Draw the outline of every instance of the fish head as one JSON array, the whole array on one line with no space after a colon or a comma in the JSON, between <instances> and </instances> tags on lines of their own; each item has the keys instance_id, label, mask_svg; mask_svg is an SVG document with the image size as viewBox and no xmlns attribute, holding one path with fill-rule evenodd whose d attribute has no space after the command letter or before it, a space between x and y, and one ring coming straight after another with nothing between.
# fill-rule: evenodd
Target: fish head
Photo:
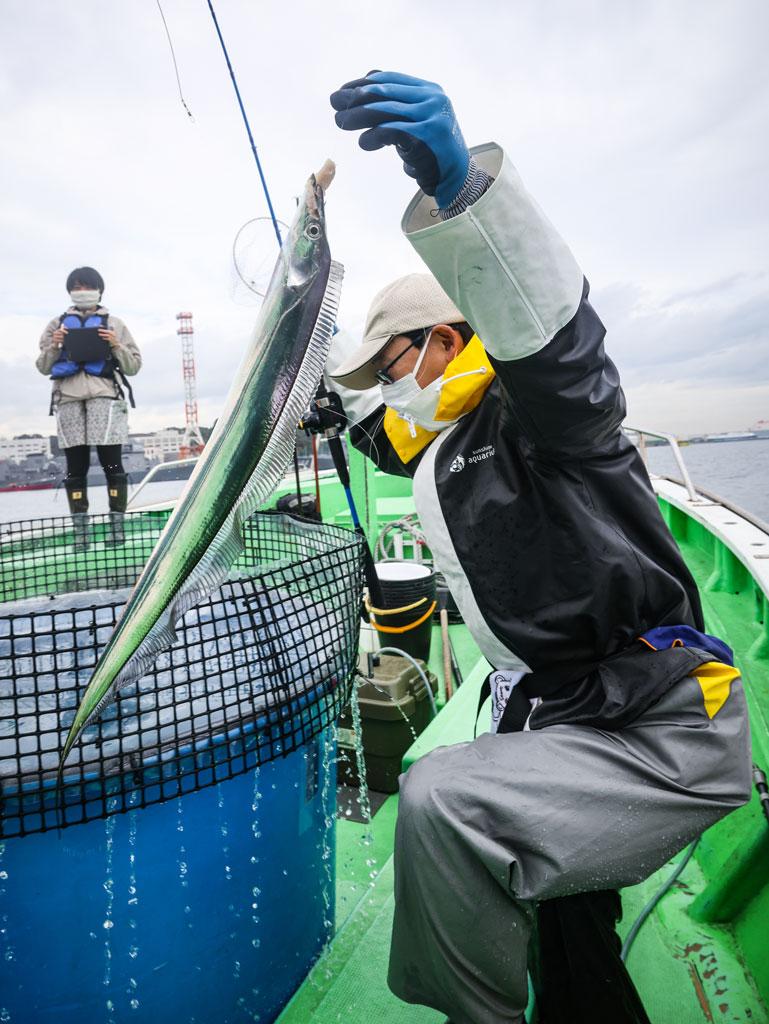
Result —
<instances>
[{"instance_id":1,"label":"fish head","mask_svg":"<svg viewBox=\"0 0 769 1024\"><path fill-rule=\"evenodd\" d=\"M327 160L317 174L311 175L306 184L303 196L283 246L286 284L292 288L301 289L314 279L321 268L330 262L330 252L327 237L324 203L326 190L336 172L334 164Z\"/></svg>"}]
</instances>

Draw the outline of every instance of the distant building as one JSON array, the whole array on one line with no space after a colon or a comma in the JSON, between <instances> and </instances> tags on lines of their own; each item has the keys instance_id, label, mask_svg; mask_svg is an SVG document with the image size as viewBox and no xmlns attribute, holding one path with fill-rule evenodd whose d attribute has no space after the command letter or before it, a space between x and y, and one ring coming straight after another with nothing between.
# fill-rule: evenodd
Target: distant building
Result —
<instances>
[{"instance_id":1,"label":"distant building","mask_svg":"<svg viewBox=\"0 0 769 1024\"><path fill-rule=\"evenodd\" d=\"M52 456L50 438L38 434L30 435L25 434L10 438L0 438L0 459L10 459L15 462L19 462L32 455L43 455L49 460Z\"/></svg>"},{"instance_id":2,"label":"distant building","mask_svg":"<svg viewBox=\"0 0 769 1024\"><path fill-rule=\"evenodd\" d=\"M131 435L130 441L142 444L144 456L151 462L158 462L167 461L168 457L178 458L184 431L178 428L168 427L148 435Z\"/></svg>"}]
</instances>

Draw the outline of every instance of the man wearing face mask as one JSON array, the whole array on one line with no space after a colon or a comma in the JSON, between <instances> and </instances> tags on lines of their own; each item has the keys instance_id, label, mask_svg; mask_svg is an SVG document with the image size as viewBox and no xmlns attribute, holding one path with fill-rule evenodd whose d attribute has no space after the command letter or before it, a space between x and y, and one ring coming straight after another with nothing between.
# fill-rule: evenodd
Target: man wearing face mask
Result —
<instances>
[{"instance_id":1,"label":"man wearing face mask","mask_svg":"<svg viewBox=\"0 0 769 1024\"><path fill-rule=\"evenodd\" d=\"M127 478L122 461L122 445L128 437L127 405L124 394L124 386L132 400L132 392L125 377L135 375L141 367L140 352L126 325L100 304L105 281L93 267L80 267L69 273L66 284L72 304L64 313L50 321L42 334L36 366L41 373L51 376L53 383L50 410L56 417L59 442L65 454L67 469L65 488L75 528L75 547L81 551L88 546L87 512L89 507L87 485L91 446L95 446L107 483L110 514L110 529L106 537L107 544L120 544L123 539L123 517L127 504ZM67 339L83 328L96 330L103 343L103 355L83 362L73 360L67 348Z\"/></svg>"},{"instance_id":2,"label":"man wearing face mask","mask_svg":"<svg viewBox=\"0 0 769 1024\"><path fill-rule=\"evenodd\" d=\"M372 72L331 95L339 128L363 131L359 145L368 150L393 145L421 190L407 208L402 229L431 272L400 278L373 299L361 346L332 356L329 368L351 420L350 440L385 471L413 477L414 500L430 548L471 633L494 670L489 680L501 718L497 733L431 752L402 777L396 845L396 903L388 983L401 999L442 1009L457 1024L498 1024L524 1021L528 940L535 918L538 932L538 1019L544 1024L639 1024L649 1021L619 955L614 925L619 915L618 888L638 882L750 795L750 752L742 686L726 645L705 634L697 589L665 525L639 454L619 429L626 409L616 369L604 351L604 329L588 300L588 285L572 254L527 192L507 156L494 143L467 151L452 108L439 85L393 72ZM704 677L711 670L719 678L719 701L709 705Z\"/></svg>"}]
</instances>

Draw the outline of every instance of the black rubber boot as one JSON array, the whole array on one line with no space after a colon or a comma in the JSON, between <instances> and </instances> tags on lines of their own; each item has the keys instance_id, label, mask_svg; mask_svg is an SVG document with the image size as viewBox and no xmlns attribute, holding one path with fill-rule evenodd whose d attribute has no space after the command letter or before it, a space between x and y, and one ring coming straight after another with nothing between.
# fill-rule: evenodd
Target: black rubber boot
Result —
<instances>
[{"instance_id":1,"label":"black rubber boot","mask_svg":"<svg viewBox=\"0 0 769 1024\"><path fill-rule=\"evenodd\" d=\"M639 995L620 957L621 944L614 927L621 916L621 903L618 891L604 890L551 899L539 902L537 916L538 962L533 965L539 1024L650 1024Z\"/></svg>"},{"instance_id":2,"label":"black rubber boot","mask_svg":"<svg viewBox=\"0 0 769 1024\"><path fill-rule=\"evenodd\" d=\"M89 543L88 530L88 506L87 481L85 477L67 477L64 482L70 512L73 521L74 535L74 551L86 551Z\"/></svg>"},{"instance_id":3,"label":"black rubber boot","mask_svg":"<svg viewBox=\"0 0 769 1024\"><path fill-rule=\"evenodd\" d=\"M110 523L105 539L107 545L114 546L124 544L124 515L127 507L128 491L128 476L124 473L108 475L107 481L110 515Z\"/></svg>"}]
</instances>

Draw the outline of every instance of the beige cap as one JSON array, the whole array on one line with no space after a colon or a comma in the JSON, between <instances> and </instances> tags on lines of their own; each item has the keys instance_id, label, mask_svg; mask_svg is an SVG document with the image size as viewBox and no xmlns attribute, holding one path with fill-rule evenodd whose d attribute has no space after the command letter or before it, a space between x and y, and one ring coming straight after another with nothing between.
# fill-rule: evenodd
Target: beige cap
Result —
<instances>
[{"instance_id":1,"label":"beige cap","mask_svg":"<svg viewBox=\"0 0 769 1024\"><path fill-rule=\"evenodd\" d=\"M385 287L375 296L368 313L362 345L330 374L332 378L351 390L365 390L378 384L371 362L387 344L393 336L436 325L461 323L466 319L442 289L435 278L429 274L410 274L396 280Z\"/></svg>"}]
</instances>

